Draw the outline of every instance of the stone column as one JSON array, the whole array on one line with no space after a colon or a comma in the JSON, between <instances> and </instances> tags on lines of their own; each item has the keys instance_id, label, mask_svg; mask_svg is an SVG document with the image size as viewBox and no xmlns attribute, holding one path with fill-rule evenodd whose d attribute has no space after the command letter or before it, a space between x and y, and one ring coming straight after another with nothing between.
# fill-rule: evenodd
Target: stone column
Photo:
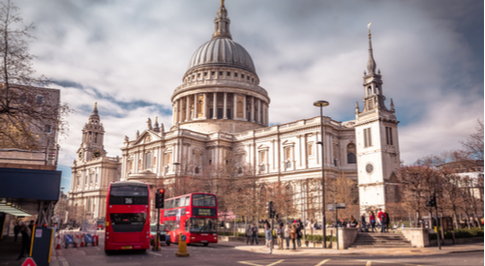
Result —
<instances>
[{"instance_id":1,"label":"stone column","mask_svg":"<svg viewBox=\"0 0 485 266\"><path fill-rule=\"evenodd\" d=\"M190 100L189 96L187 96L185 97L186 103L186 109L185 122L189 121L190 120L189 115L190 117L190 107L189 102L190 104Z\"/></svg>"},{"instance_id":2,"label":"stone column","mask_svg":"<svg viewBox=\"0 0 485 266\"><path fill-rule=\"evenodd\" d=\"M237 116L237 94L234 93L233 96L233 106L232 119L235 120L239 120L239 118Z\"/></svg>"},{"instance_id":3,"label":"stone column","mask_svg":"<svg viewBox=\"0 0 485 266\"><path fill-rule=\"evenodd\" d=\"M171 124L175 125L176 123L176 100L173 104L173 123Z\"/></svg>"},{"instance_id":4,"label":"stone column","mask_svg":"<svg viewBox=\"0 0 485 266\"><path fill-rule=\"evenodd\" d=\"M257 117L258 115L257 120L259 121L256 121L260 124L262 123L261 118L262 111L261 108L261 99L258 99L258 112Z\"/></svg>"},{"instance_id":5,"label":"stone column","mask_svg":"<svg viewBox=\"0 0 485 266\"><path fill-rule=\"evenodd\" d=\"M254 97L251 97L251 122L255 123L253 122L255 122L255 116L254 111L255 113L254 102Z\"/></svg>"},{"instance_id":6,"label":"stone column","mask_svg":"<svg viewBox=\"0 0 485 266\"><path fill-rule=\"evenodd\" d=\"M223 107L223 119L227 119L227 92L224 92Z\"/></svg>"},{"instance_id":7,"label":"stone column","mask_svg":"<svg viewBox=\"0 0 485 266\"><path fill-rule=\"evenodd\" d=\"M207 98L207 93L204 93L203 96L203 119L207 119L207 111L208 107L207 100L208 96Z\"/></svg>"},{"instance_id":8,"label":"stone column","mask_svg":"<svg viewBox=\"0 0 485 266\"><path fill-rule=\"evenodd\" d=\"M213 95L213 114L212 119L217 119L217 92L214 92Z\"/></svg>"},{"instance_id":9,"label":"stone column","mask_svg":"<svg viewBox=\"0 0 485 266\"><path fill-rule=\"evenodd\" d=\"M195 120L197 117L197 94L194 94L194 104L193 109L192 120Z\"/></svg>"},{"instance_id":10,"label":"stone column","mask_svg":"<svg viewBox=\"0 0 485 266\"><path fill-rule=\"evenodd\" d=\"M247 121L247 110L246 95L243 95L243 117L244 121Z\"/></svg>"}]
</instances>

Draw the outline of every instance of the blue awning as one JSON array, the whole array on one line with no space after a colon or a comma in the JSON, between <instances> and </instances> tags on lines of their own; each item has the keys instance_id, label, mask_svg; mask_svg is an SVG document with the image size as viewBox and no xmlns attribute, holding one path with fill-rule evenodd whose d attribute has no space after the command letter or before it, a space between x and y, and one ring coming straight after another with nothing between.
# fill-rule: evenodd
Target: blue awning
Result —
<instances>
[{"instance_id":1,"label":"blue awning","mask_svg":"<svg viewBox=\"0 0 485 266\"><path fill-rule=\"evenodd\" d=\"M62 171L44 170L21 169L15 168L0 168L0 198L25 199L31 199L49 201L57 201L59 198Z\"/></svg>"}]
</instances>

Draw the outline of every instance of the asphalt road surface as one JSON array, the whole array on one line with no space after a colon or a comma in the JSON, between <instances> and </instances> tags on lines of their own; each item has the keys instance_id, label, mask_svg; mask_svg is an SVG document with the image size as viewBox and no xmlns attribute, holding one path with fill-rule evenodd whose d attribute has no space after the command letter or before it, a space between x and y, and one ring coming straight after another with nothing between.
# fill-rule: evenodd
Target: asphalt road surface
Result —
<instances>
[{"instance_id":1,"label":"asphalt road surface","mask_svg":"<svg viewBox=\"0 0 485 266\"><path fill-rule=\"evenodd\" d=\"M288 255L274 255L256 253L240 250L227 246L223 246L224 242L206 247L200 245L188 246L189 257L176 257L175 253L179 250L177 245L163 246L161 251L153 251L149 250L145 252L129 251L118 252L112 255L105 255L103 243L100 237L100 245L94 247L72 248L56 250L58 264L64 266L70 266L85 265L89 266L106 265L174 265L206 266L231 265L274 266L304 265L319 266L323 265L356 266L376 266L391 265L395 266L438 265L484 265L484 252L451 253L451 254L426 256L422 255L408 256L370 256L356 255L336 256L320 255L316 256Z\"/></svg>"}]
</instances>

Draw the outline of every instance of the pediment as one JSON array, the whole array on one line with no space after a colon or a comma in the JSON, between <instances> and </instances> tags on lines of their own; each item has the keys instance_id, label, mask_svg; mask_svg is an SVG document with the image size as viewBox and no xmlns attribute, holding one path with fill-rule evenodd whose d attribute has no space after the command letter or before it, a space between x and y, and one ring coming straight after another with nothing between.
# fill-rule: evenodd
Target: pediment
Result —
<instances>
[{"instance_id":1,"label":"pediment","mask_svg":"<svg viewBox=\"0 0 485 266\"><path fill-rule=\"evenodd\" d=\"M258 150L269 150L269 146L262 144L258 146L257 149Z\"/></svg>"},{"instance_id":2,"label":"pediment","mask_svg":"<svg viewBox=\"0 0 485 266\"><path fill-rule=\"evenodd\" d=\"M295 142L288 140L286 140L280 145L285 146L294 146L295 144Z\"/></svg>"},{"instance_id":3,"label":"pediment","mask_svg":"<svg viewBox=\"0 0 485 266\"><path fill-rule=\"evenodd\" d=\"M137 138L134 144L135 145L147 144L158 140L161 140L161 137L158 135L154 133L149 130L145 130L142 134L141 133L138 139Z\"/></svg>"}]
</instances>

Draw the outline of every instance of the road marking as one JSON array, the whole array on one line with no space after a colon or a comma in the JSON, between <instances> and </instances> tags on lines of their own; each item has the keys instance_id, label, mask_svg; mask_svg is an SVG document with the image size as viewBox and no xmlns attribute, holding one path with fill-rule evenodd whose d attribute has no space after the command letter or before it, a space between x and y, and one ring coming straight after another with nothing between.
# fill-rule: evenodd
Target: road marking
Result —
<instances>
[{"instance_id":1,"label":"road marking","mask_svg":"<svg viewBox=\"0 0 485 266\"><path fill-rule=\"evenodd\" d=\"M285 260L279 260L281 261L277 261L273 263L266 265L269 266L273 266L280 263L284 261Z\"/></svg>"},{"instance_id":2,"label":"road marking","mask_svg":"<svg viewBox=\"0 0 485 266\"><path fill-rule=\"evenodd\" d=\"M58 257L58 259L62 264L64 266L69 266L68 262L66 261L64 257Z\"/></svg>"},{"instance_id":3,"label":"road marking","mask_svg":"<svg viewBox=\"0 0 485 266\"><path fill-rule=\"evenodd\" d=\"M264 265L249 263L251 262L242 261L237 262L239 263L255 266L264 266Z\"/></svg>"},{"instance_id":4,"label":"road marking","mask_svg":"<svg viewBox=\"0 0 485 266\"><path fill-rule=\"evenodd\" d=\"M322 261L316 265L314 266L320 266L324 264L331 259L327 259Z\"/></svg>"},{"instance_id":5,"label":"road marking","mask_svg":"<svg viewBox=\"0 0 485 266\"><path fill-rule=\"evenodd\" d=\"M367 261L366 266L371 266L371 261Z\"/></svg>"},{"instance_id":6,"label":"road marking","mask_svg":"<svg viewBox=\"0 0 485 266\"><path fill-rule=\"evenodd\" d=\"M153 255L158 256L162 256L164 255L156 253L149 251L146 253Z\"/></svg>"}]
</instances>

